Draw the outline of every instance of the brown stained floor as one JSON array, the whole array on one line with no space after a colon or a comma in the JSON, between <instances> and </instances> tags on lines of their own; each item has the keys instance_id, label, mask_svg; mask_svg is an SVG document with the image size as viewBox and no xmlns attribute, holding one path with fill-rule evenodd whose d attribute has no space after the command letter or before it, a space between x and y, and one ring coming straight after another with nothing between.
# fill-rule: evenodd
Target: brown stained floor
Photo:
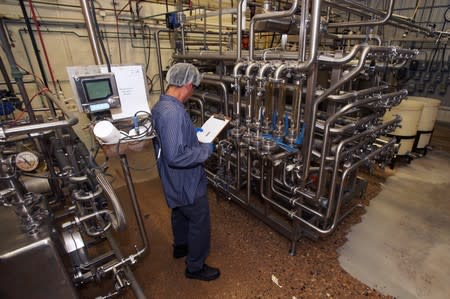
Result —
<instances>
[{"instance_id":1,"label":"brown stained floor","mask_svg":"<svg viewBox=\"0 0 450 299\"><path fill-rule=\"evenodd\" d=\"M133 268L136 277L148 298L313 298L392 298L381 294L365 285L345 272L339 265L337 249L346 242L346 234L353 225L361 221L362 209L358 209L344 219L333 234L315 241L304 238L298 243L296 256L290 256L288 252L289 244L288 240L232 202L217 197L212 189L209 193L212 227L212 235L211 254L207 261L210 265L219 267L222 273L218 281L204 282L186 279L184 275L185 265L183 259L176 260L172 258L170 219L170 211L165 204L159 179L152 180L135 184L150 244L150 250ZM378 170L370 179L366 198L356 200L365 205L370 205L370 199L380 192L382 181L396 171L388 169L384 172ZM130 223L127 232L117 235L125 254L133 252L133 244L140 245L137 227L132 217L128 217ZM443 141L438 143L439 148L447 148L450 129L444 127L435 131L433 141L442 135ZM86 298L104 295L110 286L107 282L103 287L90 287L88 291L83 293ZM118 191L128 215L132 215L126 188L121 187ZM133 293L129 289L119 298L134 298ZM278 285L272 281L272 277L278 278Z\"/></svg>"}]
</instances>

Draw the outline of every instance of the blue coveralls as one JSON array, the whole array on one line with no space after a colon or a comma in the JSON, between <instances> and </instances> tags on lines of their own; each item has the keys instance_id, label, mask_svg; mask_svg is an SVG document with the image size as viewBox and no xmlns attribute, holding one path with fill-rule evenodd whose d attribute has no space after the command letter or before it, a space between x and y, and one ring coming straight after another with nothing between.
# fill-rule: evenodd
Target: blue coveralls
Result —
<instances>
[{"instance_id":1,"label":"blue coveralls","mask_svg":"<svg viewBox=\"0 0 450 299\"><path fill-rule=\"evenodd\" d=\"M208 144L199 143L195 129L182 103L175 98L167 95L162 95L151 111L155 129L159 137L154 139L155 151L157 155L161 148L161 153L157 163L158 169L167 203L172 210L172 227L174 239L174 246L188 245L187 267L190 272L201 270L209 253L210 243L210 217L207 196L207 177L202 165L213 152Z\"/></svg>"}]
</instances>

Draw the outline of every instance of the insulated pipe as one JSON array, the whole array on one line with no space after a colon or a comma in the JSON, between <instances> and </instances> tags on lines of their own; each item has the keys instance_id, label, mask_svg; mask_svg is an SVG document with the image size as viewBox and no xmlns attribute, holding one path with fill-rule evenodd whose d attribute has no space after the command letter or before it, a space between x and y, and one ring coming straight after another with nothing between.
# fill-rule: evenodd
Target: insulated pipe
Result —
<instances>
[{"instance_id":1,"label":"insulated pipe","mask_svg":"<svg viewBox=\"0 0 450 299\"><path fill-rule=\"evenodd\" d=\"M98 41L96 37L96 33L95 28L93 24L92 14L88 0L80 0L80 4L84 18L86 27L88 33L91 49L93 53L94 57L95 64L99 65L103 64L103 59L100 52L99 47Z\"/></svg>"},{"instance_id":2,"label":"insulated pipe","mask_svg":"<svg viewBox=\"0 0 450 299\"><path fill-rule=\"evenodd\" d=\"M390 0L388 10L385 15L383 19L376 21L357 21L347 22L331 23L327 24L328 28L347 27L369 26L382 25L384 24L391 18L393 11L394 4L394 0ZM352 2L343 0L345 1L344 2L351 4L352 4Z\"/></svg>"},{"instance_id":3,"label":"insulated pipe","mask_svg":"<svg viewBox=\"0 0 450 299\"><path fill-rule=\"evenodd\" d=\"M255 23L258 21L276 18L290 17L290 16L294 15L297 10L299 2L299 0L294 0L290 9L285 11L269 12L263 14L255 15L252 19L250 23L250 31L249 52L249 61L253 61L254 59L254 31ZM317 0L315 1L319 1L321 0Z\"/></svg>"}]
</instances>

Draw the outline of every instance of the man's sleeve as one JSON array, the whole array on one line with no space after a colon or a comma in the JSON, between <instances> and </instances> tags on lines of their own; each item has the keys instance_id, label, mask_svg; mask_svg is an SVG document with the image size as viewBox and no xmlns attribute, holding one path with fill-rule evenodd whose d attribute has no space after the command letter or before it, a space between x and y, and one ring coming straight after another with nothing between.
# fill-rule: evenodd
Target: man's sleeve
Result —
<instances>
[{"instance_id":1,"label":"man's sleeve","mask_svg":"<svg viewBox=\"0 0 450 299\"><path fill-rule=\"evenodd\" d=\"M183 124L183 116L173 111L165 111L164 120L160 128L160 132L159 132L162 145L162 153L164 156L170 167L179 168L185 168L194 167L207 160L207 159L212 152L207 144L197 144L193 146L189 146L184 141L183 134L187 134L186 130L189 130Z\"/></svg>"}]
</instances>

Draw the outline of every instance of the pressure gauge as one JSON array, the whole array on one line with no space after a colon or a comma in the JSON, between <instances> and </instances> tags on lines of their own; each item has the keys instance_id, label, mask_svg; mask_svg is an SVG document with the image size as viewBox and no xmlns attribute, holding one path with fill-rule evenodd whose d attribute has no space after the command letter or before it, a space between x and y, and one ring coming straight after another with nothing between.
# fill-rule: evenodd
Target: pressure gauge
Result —
<instances>
[{"instance_id":1,"label":"pressure gauge","mask_svg":"<svg viewBox=\"0 0 450 299\"><path fill-rule=\"evenodd\" d=\"M38 156L34 153L30 151L24 151L17 154L15 159L15 163L18 168L23 171L28 172L35 170L38 166L39 164L39 160Z\"/></svg>"}]
</instances>

